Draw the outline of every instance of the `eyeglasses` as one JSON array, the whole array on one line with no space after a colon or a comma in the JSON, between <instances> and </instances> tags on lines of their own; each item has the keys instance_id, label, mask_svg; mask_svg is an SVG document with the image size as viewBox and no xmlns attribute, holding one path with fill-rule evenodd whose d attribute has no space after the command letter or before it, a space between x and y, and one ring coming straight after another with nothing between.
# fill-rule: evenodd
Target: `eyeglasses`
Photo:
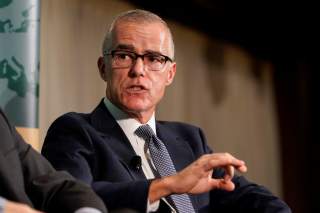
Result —
<instances>
[{"instance_id":1,"label":"eyeglasses","mask_svg":"<svg viewBox=\"0 0 320 213\"><path fill-rule=\"evenodd\" d=\"M167 62L168 61L172 62L173 60L167 56L161 54L155 53L148 53L140 55L132 51L124 50L112 50L110 53L104 52L104 55L111 55L112 59L112 67L115 68L128 68L132 66L140 56L141 60L142 59L147 70L154 71L161 71L164 67Z\"/></svg>"}]
</instances>

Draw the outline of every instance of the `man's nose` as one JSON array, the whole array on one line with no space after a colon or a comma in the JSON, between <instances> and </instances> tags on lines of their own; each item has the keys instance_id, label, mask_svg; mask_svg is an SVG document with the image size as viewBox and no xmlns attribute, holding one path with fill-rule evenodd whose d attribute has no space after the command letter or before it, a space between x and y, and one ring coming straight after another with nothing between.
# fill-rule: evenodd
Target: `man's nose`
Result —
<instances>
[{"instance_id":1,"label":"man's nose","mask_svg":"<svg viewBox=\"0 0 320 213\"><path fill-rule=\"evenodd\" d=\"M134 62L131 68L130 73L134 75L135 76L144 76L145 74L145 67L144 62L142 57L137 57L137 58Z\"/></svg>"}]
</instances>

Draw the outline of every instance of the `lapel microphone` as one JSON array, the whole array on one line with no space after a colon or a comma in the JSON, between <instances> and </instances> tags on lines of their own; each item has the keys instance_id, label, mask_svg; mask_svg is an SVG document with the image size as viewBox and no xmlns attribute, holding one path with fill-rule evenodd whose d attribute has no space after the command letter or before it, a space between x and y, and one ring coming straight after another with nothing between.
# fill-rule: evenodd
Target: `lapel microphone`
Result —
<instances>
[{"instance_id":1,"label":"lapel microphone","mask_svg":"<svg viewBox=\"0 0 320 213\"><path fill-rule=\"evenodd\" d=\"M134 170L139 171L142 165L142 161L140 156L136 155L134 156L133 157L130 162L130 165Z\"/></svg>"}]
</instances>

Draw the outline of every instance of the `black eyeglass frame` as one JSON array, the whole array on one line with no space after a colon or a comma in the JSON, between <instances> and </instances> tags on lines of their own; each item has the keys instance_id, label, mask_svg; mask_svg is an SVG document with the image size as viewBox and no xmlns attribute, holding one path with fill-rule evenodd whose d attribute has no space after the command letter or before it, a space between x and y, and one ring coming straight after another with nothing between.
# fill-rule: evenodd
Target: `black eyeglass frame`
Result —
<instances>
[{"instance_id":1,"label":"black eyeglass frame","mask_svg":"<svg viewBox=\"0 0 320 213\"><path fill-rule=\"evenodd\" d=\"M114 57L114 55L117 51L121 51L130 53L134 55L134 59L135 61L139 58L141 58L144 62L144 57L147 55L154 55L161 56L165 58L165 60L164 64L168 63L166 62L168 61L172 63L173 61L174 60L169 57L165 55L158 53L151 53L139 54L133 51L128 50L116 49L117 50L113 50L109 52L105 51L104 52L103 56L110 55L113 57Z\"/></svg>"}]
</instances>

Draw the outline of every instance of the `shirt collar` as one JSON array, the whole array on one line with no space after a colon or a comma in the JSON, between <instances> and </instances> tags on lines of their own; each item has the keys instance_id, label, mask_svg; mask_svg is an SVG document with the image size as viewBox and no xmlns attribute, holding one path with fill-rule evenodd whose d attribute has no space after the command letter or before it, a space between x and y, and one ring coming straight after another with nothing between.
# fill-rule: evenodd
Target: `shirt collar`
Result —
<instances>
[{"instance_id":1,"label":"shirt collar","mask_svg":"<svg viewBox=\"0 0 320 213\"><path fill-rule=\"evenodd\" d=\"M116 121L120 126L125 133L134 134L135 130L140 126L142 125L140 122L133 118L129 117L129 115L120 109L116 106L106 97L104 99L104 103L107 108ZM151 117L147 123L152 129L156 135L155 113L154 112Z\"/></svg>"}]
</instances>

